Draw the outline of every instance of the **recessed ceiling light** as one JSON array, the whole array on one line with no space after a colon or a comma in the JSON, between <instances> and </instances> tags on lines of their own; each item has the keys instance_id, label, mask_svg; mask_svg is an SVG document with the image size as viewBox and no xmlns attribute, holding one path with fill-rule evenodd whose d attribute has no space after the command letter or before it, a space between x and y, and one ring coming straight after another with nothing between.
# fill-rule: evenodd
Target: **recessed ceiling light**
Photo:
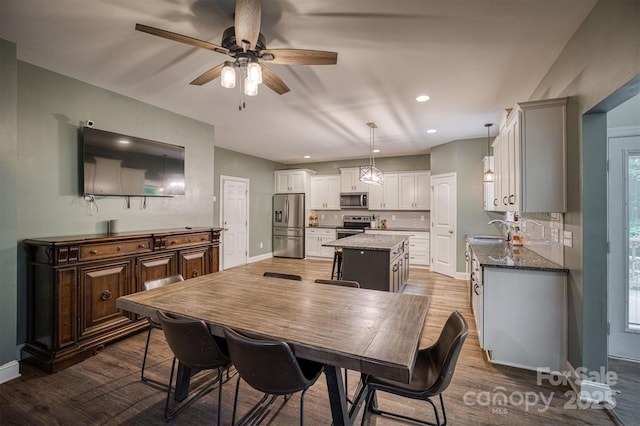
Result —
<instances>
[{"instance_id":1,"label":"recessed ceiling light","mask_svg":"<svg viewBox=\"0 0 640 426\"><path fill-rule=\"evenodd\" d=\"M379 153L380 151L380 149L375 149L374 148L373 153Z\"/></svg>"},{"instance_id":2,"label":"recessed ceiling light","mask_svg":"<svg viewBox=\"0 0 640 426\"><path fill-rule=\"evenodd\" d=\"M429 134L433 134L437 132L437 130L435 129L431 129L427 130L428 135Z\"/></svg>"},{"instance_id":3,"label":"recessed ceiling light","mask_svg":"<svg viewBox=\"0 0 640 426\"><path fill-rule=\"evenodd\" d=\"M311 158L311 156L309 155L305 155L304 158L307 159Z\"/></svg>"},{"instance_id":4,"label":"recessed ceiling light","mask_svg":"<svg viewBox=\"0 0 640 426\"><path fill-rule=\"evenodd\" d=\"M430 96L426 95L421 95L416 98L417 103L418 102L425 102L429 100L430 98Z\"/></svg>"}]
</instances>

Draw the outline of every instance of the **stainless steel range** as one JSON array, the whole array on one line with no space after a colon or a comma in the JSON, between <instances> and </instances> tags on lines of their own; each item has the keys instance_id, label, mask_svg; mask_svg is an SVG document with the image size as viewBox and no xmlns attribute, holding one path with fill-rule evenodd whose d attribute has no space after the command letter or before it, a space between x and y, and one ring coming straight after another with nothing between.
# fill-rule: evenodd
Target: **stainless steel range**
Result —
<instances>
[{"instance_id":1,"label":"stainless steel range","mask_svg":"<svg viewBox=\"0 0 640 426\"><path fill-rule=\"evenodd\" d=\"M337 228L337 239L343 238L365 232L365 229L370 228L370 224L372 220L371 216L344 216L343 221L343 225L341 228Z\"/></svg>"}]
</instances>

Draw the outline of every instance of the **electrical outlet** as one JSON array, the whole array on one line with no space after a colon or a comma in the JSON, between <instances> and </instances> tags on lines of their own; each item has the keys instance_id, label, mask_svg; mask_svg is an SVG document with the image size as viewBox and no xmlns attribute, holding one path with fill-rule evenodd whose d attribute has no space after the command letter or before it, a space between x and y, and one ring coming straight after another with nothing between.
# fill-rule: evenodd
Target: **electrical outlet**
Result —
<instances>
[{"instance_id":1,"label":"electrical outlet","mask_svg":"<svg viewBox=\"0 0 640 426\"><path fill-rule=\"evenodd\" d=\"M550 230L551 240L555 242L559 242L559 230L556 228L551 228Z\"/></svg>"},{"instance_id":2,"label":"electrical outlet","mask_svg":"<svg viewBox=\"0 0 640 426\"><path fill-rule=\"evenodd\" d=\"M394 215L392 215L391 218L392 221L395 221L396 220L396 216Z\"/></svg>"},{"instance_id":3,"label":"electrical outlet","mask_svg":"<svg viewBox=\"0 0 640 426\"><path fill-rule=\"evenodd\" d=\"M573 247L572 236L572 232L570 231L564 231L563 234L563 242L564 246L571 247Z\"/></svg>"},{"instance_id":4,"label":"electrical outlet","mask_svg":"<svg viewBox=\"0 0 640 426\"><path fill-rule=\"evenodd\" d=\"M325 218L324 214L321 214L320 217L323 221Z\"/></svg>"},{"instance_id":5,"label":"electrical outlet","mask_svg":"<svg viewBox=\"0 0 640 426\"><path fill-rule=\"evenodd\" d=\"M421 221L425 221L425 216L423 215L421 215L420 218Z\"/></svg>"},{"instance_id":6,"label":"electrical outlet","mask_svg":"<svg viewBox=\"0 0 640 426\"><path fill-rule=\"evenodd\" d=\"M515 212L511 211L507 212L506 213L506 221L510 222L514 222L515 220Z\"/></svg>"},{"instance_id":7,"label":"electrical outlet","mask_svg":"<svg viewBox=\"0 0 640 426\"><path fill-rule=\"evenodd\" d=\"M260 242L260 248L263 248L263 242Z\"/></svg>"}]
</instances>

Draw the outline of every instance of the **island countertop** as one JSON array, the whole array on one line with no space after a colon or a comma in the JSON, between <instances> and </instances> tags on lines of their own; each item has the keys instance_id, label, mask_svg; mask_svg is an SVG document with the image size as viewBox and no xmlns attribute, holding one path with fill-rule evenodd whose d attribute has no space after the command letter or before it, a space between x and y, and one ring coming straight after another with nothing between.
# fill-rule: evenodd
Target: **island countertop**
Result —
<instances>
[{"instance_id":1,"label":"island countertop","mask_svg":"<svg viewBox=\"0 0 640 426\"><path fill-rule=\"evenodd\" d=\"M362 233L321 244L324 246L340 248L353 249L370 250L389 251L399 244L408 239L408 236L393 235L373 234Z\"/></svg>"}]
</instances>

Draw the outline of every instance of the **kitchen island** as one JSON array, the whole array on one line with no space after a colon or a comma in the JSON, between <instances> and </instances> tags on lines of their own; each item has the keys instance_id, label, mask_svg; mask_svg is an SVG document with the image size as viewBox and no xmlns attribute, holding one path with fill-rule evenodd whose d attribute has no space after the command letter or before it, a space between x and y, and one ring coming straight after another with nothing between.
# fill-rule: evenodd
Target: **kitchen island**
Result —
<instances>
[{"instance_id":1,"label":"kitchen island","mask_svg":"<svg viewBox=\"0 0 640 426\"><path fill-rule=\"evenodd\" d=\"M357 281L363 288L394 292L401 292L406 284L409 273L409 249L408 236L367 234L359 234L325 243L324 246L342 249L342 279Z\"/></svg>"}]
</instances>

